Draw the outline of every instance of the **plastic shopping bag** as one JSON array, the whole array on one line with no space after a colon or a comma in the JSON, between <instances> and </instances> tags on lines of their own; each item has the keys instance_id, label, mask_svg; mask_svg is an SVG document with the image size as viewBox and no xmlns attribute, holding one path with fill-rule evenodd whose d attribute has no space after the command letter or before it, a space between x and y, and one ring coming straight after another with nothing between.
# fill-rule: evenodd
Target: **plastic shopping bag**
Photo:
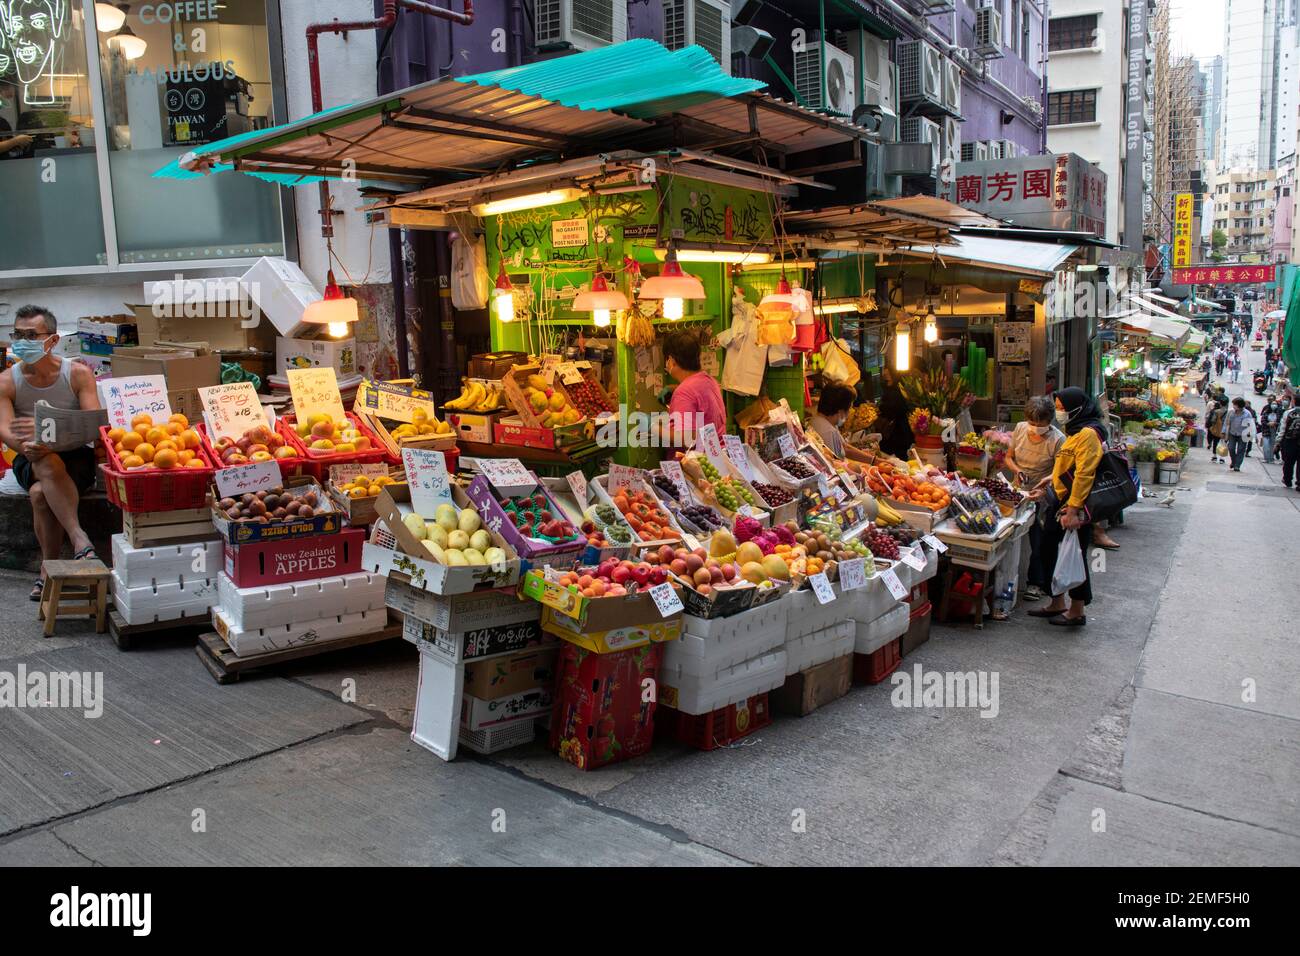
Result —
<instances>
[{"instance_id":1,"label":"plastic shopping bag","mask_svg":"<svg viewBox=\"0 0 1300 956\"><path fill-rule=\"evenodd\" d=\"M1228 457L1228 447L1226 442L1221 441L1217 444L1216 453L1218 457Z\"/></svg>"},{"instance_id":2,"label":"plastic shopping bag","mask_svg":"<svg viewBox=\"0 0 1300 956\"><path fill-rule=\"evenodd\" d=\"M1086 570L1083 553L1078 538L1077 530L1068 528L1065 532L1059 545L1058 554L1052 581L1052 592L1054 596L1063 594L1070 589L1083 583L1086 579Z\"/></svg>"}]
</instances>

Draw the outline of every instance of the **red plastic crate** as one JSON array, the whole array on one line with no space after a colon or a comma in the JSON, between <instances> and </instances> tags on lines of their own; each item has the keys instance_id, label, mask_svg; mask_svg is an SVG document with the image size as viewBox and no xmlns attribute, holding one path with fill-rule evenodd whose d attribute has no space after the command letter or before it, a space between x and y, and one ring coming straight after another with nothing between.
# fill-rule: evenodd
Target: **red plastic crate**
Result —
<instances>
[{"instance_id":1,"label":"red plastic crate","mask_svg":"<svg viewBox=\"0 0 1300 956\"><path fill-rule=\"evenodd\" d=\"M320 478L311 468L309 463L300 453L297 457L276 459L283 478L307 477ZM196 427L202 442L202 447L211 461L219 466L220 458L211 442L204 423L199 423Z\"/></svg>"},{"instance_id":2,"label":"red plastic crate","mask_svg":"<svg viewBox=\"0 0 1300 956\"><path fill-rule=\"evenodd\" d=\"M371 447L362 451L345 452L311 453L295 431L296 417L292 414L281 417L277 423L277 430L299 453L306 463L304 473L322 482L328 479L330 465L364 463L384 463L387 459L387 452L378 438L354 413L346 412L346 416L360 434L370 439Z\"/></svg>"},{"instance_id":3,"label":"red plastic crate","mask_svg":"<svg viewBox=\"0 0 1300 956\"><path fill-rule=\"evenodd\" d=\"M213 462L202 446L195 450L197 458L205 462L205 468L180 467L166 470L154 468L125 469L108 436L109 427L100 426L100 440L108 461L101 466L105 481L105 489L109 501L123 511L135 513L203 508L207 503L207 498L215 471Z\"/></svg>"},{"instance_id":4,"label":"red plastic crate","mask_svg":"<svg viewBox=\"0 0 1300 956\"><path fill-rule=\"evenodd\" d=\"M704 715L690 715L669 707L661 707L656 717L656 727L680 743L707 751L727 746L771 724L771 712L767 692L749 698L743 707L733 704Z\"/></svg>"},{"instance_id":5,"label":"red plastic crate","mask_svg":"<svg viewBox=\"0 0 1300 956\"><path fill-rule=\"evenodd\" d=\"M901 664L901 639L897 638L870 654L854 654L854 670L853 679L855 684L877 684L884 680Z\"/></svg>"}]
</instances>

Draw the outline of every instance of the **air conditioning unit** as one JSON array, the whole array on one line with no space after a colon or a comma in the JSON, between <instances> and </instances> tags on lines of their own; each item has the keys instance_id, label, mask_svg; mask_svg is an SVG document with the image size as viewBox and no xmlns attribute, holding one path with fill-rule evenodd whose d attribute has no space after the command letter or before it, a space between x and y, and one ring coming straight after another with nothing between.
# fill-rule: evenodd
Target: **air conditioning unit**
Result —
<instances>
[{"instance_id":1,"label":"air conditioning unit","mask_svg":"<svg viewBox=\"0 0 1300 956\"><path fill-rule=\"evenodd\" d=\"M897 112L897 99L894 85L893 64L889 56L889 41L866 31L851 31L847 33L847 49L854 57L856 74L862 79L863 104L885 106Z\"/></svg>"},{"instance_id":2,"label":"air conditioning unit","mask_svg":"<svg viewBox=\"0 0 1300 956\"><path fill-rule=\"evenodd\" d=\"M941 161L947 161L954 165L962 159L961 128L961 123L958 119L951 117L944 117L941 122Z\"/></svg>"},{"instance_id":3,"label":"air conditioning unit","mask_svg":"<svg viewBox=\"0 0 1300 956\"><path fill-rule=\"evenodd\" d=\"M961 158L963 162L975 162L984 161L989 159L987 143L976 140L975 142L965 142L961 143Z\"/></svg>"},{"instance_id":4,"label":"air conditioning unit","mask_svg":"<svg viewBox=\"0 0 1300 956\"><path fill-rule=\"evenodd\" d=\"M535 38L538 49L565 47L586 51L625 41L627 37L627 6L625 0L536 0L535 13Z\"/></svg>"},{"instance_id":5,"label":"air conditioning unit","mask_svg":"<svg viewBox=\"0 0 1300 956\"><path fill-rule=\"evenodd\" d=\"M1021 150L1018 144L1013 141L1005 140L993 141L1000 143L1000 159L1011 159L1016 158L1021 155Z\"/></svg>"},{"instance_id":6,"label":"air conditioning unit","mask_svg":"<svg viewBox=\"0 0 1300 956\"><path fill-rule=\"evenodd\" d=\"M987 153L987 159L992 160L998 160L1003 159L1002 150L1003 140L991 140L985 142Z\"/></svg>"},{"instance_id":7,"label":"air conditioning unit","mask_svg":"<svg viewBox=\"0 0 1300 956\"><path fill-rule=\"evenodd\" d=\"M1002 39L1003 33L1001 13L989 5L976 11L974 38L974 50L985 58L1002 57Z\"/></svg>"},{"instance_id":8,"label":"air conditioning unit","mask_svg":"<svg viewBox=\"0 0 1300 956\"><path fill-rule=\"evenodd\" d=\"M960 113L962 77L960 65L953 60L945 58L942 62L942 100L945 107L954 112Z\"/></svg>"},{"instance_id":9,"label":"air conditioning unit","mask_svg":"<svg viewBox=\"0 0 1300 956\"><path fill-rule=\"evenodd\" d=\"M942 144L942 136L939 124L927 118L914 116L905 118L901 125L901 143L923 143L931 145L930 175L934 175L941 160Z\"/></svg>"},{"instance_id":10,"label":"air conditioning unit","mask_svg":"<svg viewBox=\"0 0 1300 956\"><path fill-rule=\"evenodd\" d=\"M923 40L911 40L898 43L899 95L903 102L923 100L938 104L942 104L942 56L937 48Z\"/></svg>"},{"instance_id":11,"label":"air conditioning unit","mask_svg":"<svg viewBox=\"0 0 1300 956\"><path fill-rule=\"evenodd\" d=\"M827 42L815 41L808 44L803 51L794 53L795 87L803 101L812 107L851 116L858 105L854 59L850 54Z\"/></svg>"},{"instance_id":12,"label":"air conditioning unit","mask_svg":"<svg viewBox=\"0 0 1300 956\"><path fill-rule=\"evenodd\" d=\"M731 61L731 0L664 0L664 46L670 50L679 50L691 45L699 45L708 51L721 65L726 72L730 73Z\"/></svg>"}]
</instances>

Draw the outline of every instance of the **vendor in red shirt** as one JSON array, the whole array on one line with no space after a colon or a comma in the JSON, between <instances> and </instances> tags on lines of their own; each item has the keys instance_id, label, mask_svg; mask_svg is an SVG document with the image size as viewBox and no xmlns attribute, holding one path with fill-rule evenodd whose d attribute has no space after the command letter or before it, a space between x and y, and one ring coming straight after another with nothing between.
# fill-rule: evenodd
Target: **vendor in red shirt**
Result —
<instances>
[{"instance_id":1,"label":"vendor in red shirt","mask_svg":"<svg viewBox=\"0 0 1300 956\"><path fill-rule=\"evenodd\" d=\"M720 386L714 378L701 370L700 355L701 345L699 335L687 330L675 330L666 337L663 347L666 371L678 383L668 403L670 416L671 444L680 447L690 447L694 442L696 428L713 423L719 436L725 433L726 414Z\"/></svg>"}]
</instances>

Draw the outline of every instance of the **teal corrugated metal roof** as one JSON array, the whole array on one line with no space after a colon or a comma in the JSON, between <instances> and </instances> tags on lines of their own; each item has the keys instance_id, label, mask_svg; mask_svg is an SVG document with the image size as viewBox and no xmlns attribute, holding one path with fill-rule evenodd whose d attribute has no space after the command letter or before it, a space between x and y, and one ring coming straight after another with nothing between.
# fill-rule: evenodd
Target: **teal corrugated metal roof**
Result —
<instances>
[{"instance_id":1,"label":"teal corrugated metal roof","mask_svg":"<svg viewBox=\"0 0 1300 956\"><path fill-rule=\"evenodd\" d=\"M507 69L455 78L460 82L497 87L542 98L583 110L609 110L645 120L700 102L739 95L764 88L764 82L728 76L708 51L697 45L672 52L650 39L636 39L583 53L559 57Z\"/></svg>"}]
</instances>

